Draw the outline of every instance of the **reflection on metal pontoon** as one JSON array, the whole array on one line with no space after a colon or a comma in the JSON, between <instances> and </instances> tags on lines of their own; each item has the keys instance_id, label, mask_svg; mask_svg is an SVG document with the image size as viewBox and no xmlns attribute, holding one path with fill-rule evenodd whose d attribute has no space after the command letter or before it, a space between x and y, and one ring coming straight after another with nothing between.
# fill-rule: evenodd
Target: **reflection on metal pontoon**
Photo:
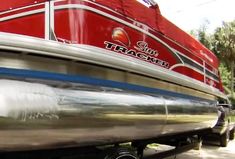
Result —
<instances>
[{"instance_id":1,"label":"reflection on metal pontoon","mask_svg":"<svg viewBox=\"0 0 235 159\"><path fill-rule=\"evenodd\" d=\"M77 145L81 146L106 144L110 143L130 141L140 139L157 137L168 133L174 133L212 127L216 119L215 107L213 101L203 100L192 100L177 97L167 96L156 94L149 94L118 89L107 87L101 87L78 83L73 83L55 82L54 86L45 84L22 81L2 79L0 82L0 117L0 135L0 148L17 149L23 149L55 146ZM52 84L52 81L47 82Z\"/></svg>"}]
</instances>

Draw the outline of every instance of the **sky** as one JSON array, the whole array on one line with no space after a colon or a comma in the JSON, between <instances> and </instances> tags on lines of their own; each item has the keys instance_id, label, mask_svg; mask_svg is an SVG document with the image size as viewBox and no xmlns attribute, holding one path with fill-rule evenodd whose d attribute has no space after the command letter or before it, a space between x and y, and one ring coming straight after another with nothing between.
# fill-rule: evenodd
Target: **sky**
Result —
<instances>
[{"instance_id":1,"label":"sky","mask_svg":"<svg viewBox=\"0 0 235 159\"><path fill-rule=\"evenodd\" d=\"M209 33L213 33L213 32L217 27L221 26L223 21L228 22L234 20L235 20L235 0L155 0L158 4L160 8L162 15L178 26L185 31L188 32L191 30L195 30L200 28L200 26L205 25L207 26L207 30Z\"/></svg>"}]
</instances>

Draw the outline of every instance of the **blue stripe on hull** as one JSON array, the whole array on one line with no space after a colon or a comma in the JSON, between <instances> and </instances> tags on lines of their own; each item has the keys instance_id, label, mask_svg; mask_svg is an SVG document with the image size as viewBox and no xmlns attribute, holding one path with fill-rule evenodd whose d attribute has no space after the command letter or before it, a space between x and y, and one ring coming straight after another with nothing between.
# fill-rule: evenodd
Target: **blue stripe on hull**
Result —
<instances>
[{"instance_id":1,"label":"blue stripe on hull","mask_svg":"<svg viewBox=\"0 0 235 159\"><path fill-rule=\"evenodd\" d=\"M78 75L69 75L65 74L55 73L40 71L30 70L20 69L6 68L0 67L0 76L16 77L21 78L31 78L49 80L67 82L79 83L92 85L108 87L117 88L121 89L126 90L141 92L155 94L166 96L182 98L193 100L198 100L209 101L209 100L201 98L183 94L178 93L160 89L147 87L142 86L133 84L126 83L114 81L101 79L90 77Z\"/></svg>"}]
</instances>

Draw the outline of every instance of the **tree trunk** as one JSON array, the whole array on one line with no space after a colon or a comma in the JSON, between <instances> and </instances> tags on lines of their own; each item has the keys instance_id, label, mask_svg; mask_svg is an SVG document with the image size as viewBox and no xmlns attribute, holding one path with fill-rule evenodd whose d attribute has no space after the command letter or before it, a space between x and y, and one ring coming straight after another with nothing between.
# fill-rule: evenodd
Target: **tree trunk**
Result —
<instances>
[{"instance_id":1,"label":"tree trunk","mask_svg":"<svg viewBox=\"0 0 235 159\"><path fill-rule=\"evenodd\" d=\"M234 61L231 61L231 95L233 99L234 96Z\"/></svg>"}]
</instances>

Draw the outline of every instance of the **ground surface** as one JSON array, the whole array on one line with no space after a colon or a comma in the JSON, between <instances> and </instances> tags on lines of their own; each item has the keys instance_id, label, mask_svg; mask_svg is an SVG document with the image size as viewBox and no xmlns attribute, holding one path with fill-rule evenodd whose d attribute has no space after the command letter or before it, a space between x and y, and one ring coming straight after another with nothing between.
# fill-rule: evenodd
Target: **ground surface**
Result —
<instances>
[{"instance_id":1,"label":"ground surface","mask_svg":"<svg viewBox=\"0 0 235 159\"><path fill-rule=\"evenodd\" d=\"M165 158L163 159L235 159L235 140L229 142L228 146L226 147L220 147L218 141L214 140L215 141L207 141L207 142L203 144L202 148L199 150L192 150L179 154L178 155ZM144 153L145 158L147 158L147 156L160 152L168 150L175 148L170 146L164 145L160 145L158 146L152 146L146 149ZM79 159L98 159L97 156L93 156L95 157L87 158L88 157L83 158L79 157ZM103 159L103 157L99 158L101 159L102 158Z\"/></svg>"},{"instance_id":2,"label":"ground surface","mask_svg":"<svg viewBox=\"0 0 235 159\"><path fill-rule=\"evenodd\" d=\"M220 147L219 148L218 143L214 142L207 142L207 143L203 145L201 150L191 150L184 153L180 154L179 155L166 158L167 159L235 159L235 140L231 141L230 141L227 147Z\"/></svg>"}]
</instances>

